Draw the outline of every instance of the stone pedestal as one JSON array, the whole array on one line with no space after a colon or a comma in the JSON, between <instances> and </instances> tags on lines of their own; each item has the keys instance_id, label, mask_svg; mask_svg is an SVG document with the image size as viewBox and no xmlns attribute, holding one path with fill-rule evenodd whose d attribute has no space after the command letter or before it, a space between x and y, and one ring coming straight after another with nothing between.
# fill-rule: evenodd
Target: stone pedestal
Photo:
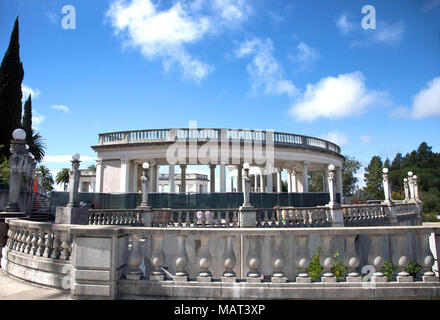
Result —
<instances>
[{"instance_id":1,"label":"stone pedestal","mask_svg":"<svg viewBox=\"0 0 440 320\"><path fill-rule=\"evenodd\" d=\"M310 276L306 277L297 276L296 278L296 282L299 283L311 283L312 281Z\"/></svg>"},{"instance_id":2,"label":"stone pedestal","mask_svg":"<svg viewBox=\"0 0 440 320\"><path fill-rule=\"evenodd\" d=\"M397 282L413 282L413 277L411 276L397 276L396 279L397 277Z\"/></svg>"},{"instance_id":3,"label":"stone pedestal","mask_svg":"<svg viewBox=\"0 0 440 320\"><path fill-rule=\"evenodd\" d=\"M188 280L188 276L186 275L182 276L178 276L177 275L173 276L173 281L176 282L187 282Z\"/></svg>"},{"instance_id":4,"label":"stone pedestal","mask_svg":"<svg viewBox=\"0 0 440 320\"><path fill-rule=\"evenodd\" d=\"M328 204L329 209L331 217L331 226L334 227L344 227L343 212L341 205L337 204Z\"/></svg>"},{"instance_id":5,"label":"stone pedestal","mask_svg":"<svg viewBox=\"0 0 440 320\"><path fill-rule=\"evenodd\" d=\"M71 224L84 225L88 225L88 211L87 207L56 207L55 224Z\"/></svg>"},{"instance_id":6,"label":"stone pedestal","mask_svg":"<svg viewBox=\"0 0 440 320\"><path fill-rule=\"evenodd\" d=\"M255 208L250 206L248 207L243 206L239 207L239 224L241 228L247 227L254 228L256 227L257 216L257 212Z\"/></svg>"},{"instance_id":7,"label":"stone pedestal","mask_svg":"<svg viewBox=\"0 0 440 320\"><path fill-rule=\"evenodd\" d=\"M142 220L145 227L151 227L152 225L152 218L151 207L147 206L148 207L142 207L140 206L136 208L139 209L140 209L144 212L141 213Z\"/></svg>"},{"instance_id":8,"label":"stone pedestal","mask_svg":"<svg viewBox=\"0 0 440 320\"><path fill-rule=\"evenodd\" d=\"M225 283L235 283L236 281L236 276L232 277L228 277L222 276L222 282Z\"/></svg>"}]
</instances>

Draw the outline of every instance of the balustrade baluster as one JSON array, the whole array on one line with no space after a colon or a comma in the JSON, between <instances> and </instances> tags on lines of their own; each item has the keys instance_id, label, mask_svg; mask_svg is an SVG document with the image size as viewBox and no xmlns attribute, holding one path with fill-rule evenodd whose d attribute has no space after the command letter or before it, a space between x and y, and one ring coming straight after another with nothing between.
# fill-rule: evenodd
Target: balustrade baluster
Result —
<instances>
[{"instance_id":1,"label":"balustrade baluster","mask_svg":"<svg viewBox=\"0 0 440 320\"><path fill-rule=\"evenodd\" d=\"M163 242L164 234L156 233L151 236L153 247L151 257L151 263L153 268L150 275L150 280L162 281L165 277L162 268L165 262L165 256L163 252Z\"/></svg>"},{"instance_id":2,"label":"balustrade baluster","mask_svg":"<svg viewBox=\"0 0 440 320\"><path fill-rule=\"evenodd\" d=\"M213 222L213 213L214 212L206 210L208 211L205 211L205 227L210 227L210 228L214 225L212 224Z\"/></svg>"},{"instance_id":3,"label":"balustrade baluster","mask_svg":"<svg viewBox=\"0 0 440 320\"><path fill-rule=\"evenodd\" d=\"M417 236L418 252L417 257L418 263L422 266L422 270L420 272L422 276L423 282L437 282L440 280L436 277L434 272L432 271L432 267L435 261L430 249L429 238L431 234L423 231L419 231L416 235Z\"/></svg>"},{"instance_id":4,"label":"balustrade baluster","mask_svg":"<svg viewBox=\"0 0 440 320\"><path fill-rule=\"evenodd\" d=\"M20 242L19 248L16 250L19 252L24 252L24 251L26 244L27 232L29 232L25 229L23 229L21 233Z\"/></svg>"},{"instance_id":5,"label":"balustrade baluster","mask_svg":"<svg viewBox=\"0 0 440 320\"><path fill-rule=\"evenodd\" d=\"M185 213L185 227L190 227L190 213L191 212L187 211Z\"/></svg>"},{"instance_id":6,"label":"balustrade baluster","mask_svg":"<svg viewBox=\"0 0 440 320\"><path fill-rule=\"evenodd\" d=\"M58 232L54 232L53 247L53 249L50 257L53 259L59 259L60 253L61 244L60 239L60 233Z\"/></svg>"},{"instance_id":7,"label":"balustrade baluster","mask_svg":"<svg viewBox=\"0 0 440 320\"><path fill-rule=\"evenodd\" d=\"M346 280L348 282L361 282L362 280L359 273L356 270L360 263L360 259L356 252L355 242L357 235L344 235L346 252L344 260L345 266L346 264L348 275L347 273Z\"/></svg>"},{"instance_id":8,"label":"balustrade baluster","mask_svg":"<svg viewBox=\"0 0 440 320\"><path fill-rule=\"evenodd\" d=\"M264 216L263 221L264 219L264 223L263 227L268 227L268 220L269 222L268 215L268 210L264 210Z\"/></svg>"},{"instance_id":9,"label":"balustrade baluster","mask_svg":"<svg viewBox=\"0 0 440 320\"><path fill-rule=\"evenodd\" d=\"M166 227L166 211L162 211L162 222L160 226L162 227Z\"/></svg>"},{"instance_id":10,"label":"balustrade baluster","mask_svg":"<svg viewBox=\"0 0 440 320\"><path fill-rule=\"evenodd\" d=\"M231 236L226 236L225 243L224 265L225 269L222 275L222 281L225 282L236 282L236 274L233 270L236 264L236 258L235 253L233 247L233 237Z\"/></svg>"},{"instance_id":11,"label":"balustrade baluster","mask_svg":"<svg viewBox=\"0 0 440 320\"><path fill-rule=\"evenodd\" d=\"M332 243L333 237L330 235L320 235L320 236L322 240L322 252L319 260L321 265L323 269L323 273L321 279L322 282L336 282L336 278L334 274L331 269L333 268L335 261L333 253L331 251L332 247Z\"/></svg>"},{"instance_id":12,"label":"balustrade baluster","mask_svg":"<svg viewBox=\"0 0 440 320\"><path fill-rule=\"evenodd\" d=\"M204 225L204 222L205 216L203 212L201 211L197 211L196 215L197 219L197 220L194 224L194 226L201 227L205 226Z\"/></svg>"},{"instance_id":13,"label":"balustrade baluster","mask_svg":"<svg viewBox=\"0 0 440 320\"><path fill-rule=\"evenodd\" d=\"M182 227L182 213L180 210L178 213L178 222L177 226L180 227Z\"/></svg>"},{"instance_id":14,"label":"balustrade baluster","mask_svg":"<svg viewBox=\"0 0 440 320\"><path fill-rule=\"evenodd\" d=\"M296 242L297 248L297 256L296 261L297 271L296 282L301 283L311 283L311 278L307 270L310 263L310 260L308 252L307 244L308 236L306 235L295 235Z\"/></svg>"},{"instance_id":15,"label":"balustrade baluster","mask_svg":"<svg viewBox=\"0 0 440 320\"><path fill-rule=\"evenodd\" d=\"M235 210L233 212L233 227L238 227L238 212L239 211Z\"/></svg>"},{"instance_id":16,"label":"balustrade baluster","mask_svg":"<svg viewBox=\"0 0 440 320\"><path fill-rule=\"evenodd\" d=\"M197 281L202 282L211 282L212 278L212 274L209 270L210 265L211 267L212 260L211 253L210 255L209 248L209 242L210 236L206 233L207 234L203 234L200 236L201 246L199 252L199 264L200 270L197 277Z\"/></svg>"},{"instance_id":17,"label":"balustrade baluster","mask_svg":"<svg viewBox=\"0 0 440 320\"><path fill-rule=\"evenodd\" d=\"M404 234L396 234L392 236L395 244L393 252L393 262L397 267L397 282L413 282L413 277L405 270L409 262L408 253L408 244L407 233Z\"/></svg>"},{"instance_id":18,"label":"balustrade baluster","mask_svg":"<svg viewBox=\"0 0 440 320\"><path fill-rule=\"evenodd\" d=\"M45 230L45 231L47 235L46 240L44 244L45 250L44 248L43 257L48 258L50 258L52 251L52 247L53 243L52 234L50 229Z\"/></svg>"},{"instance_id":19,"label":"balustrade baluster","mask_svg":"<svg viewBox=\"0 0 440 320\"><path fill-rule=\"evenodd\" d=\"M259 240L257 236L248 236L249 248L248 253L246 259L247 266L249 270L246 275L246 278L247 282L253 282L251 283L257 282L257 283L261 282L259 269L260 265L259 246L258 244Z\"/></svg>"},{"instance_id":20,"label":"balustrade baluster","mask_svg":"<svg viewBox=\"0 0 440 320\"><path fill-rule=\"evenodd\" d=\"M176 270L175 274L173 278L174 281L187 281L188 279L188 273L186 270L186 266L188 262L188 257L186 251L185 244L186 240L185 242L186 235L179 234L177 237L177 249L175 265L176 265Z\"/></svg>"},{"instance_id":21,"label":"balustrade baluster","mask_svg":"<svg viewBox=\"0 0 440 320\"><path fill-rule=\"evenodd\" d=\"M39 236L38 241L37 243L38 247L36 255L41 257L43 255L45 248L45 231L43 230L42 229L40 233L39 231Z\"/></svg>"},{"instance_id":22,"label":"balustrade baluster","mask_svg":"<svg viewBox=\"0 0 440 320\"><path fill-rule=\"evenodd\" d=\"M31 242L32 245L31 250L31 254L35 256L38 248L37 244L38 242L38 231L39 230L35 229L34 230Z\"/></svg>"},{"instance_id":23,"label":"balustrade baluster","mask_svg":"<svg viewBox=\"0 0 440 320\"><path fill-rule=\"evenodd\" d=\"M275 210L270 210L271 215L270 222L270 227L276 227L276 214Z\"/></svg>"},{"instance_id":24,"label":"balustrade baluster","mask_svg":"<svg viewBox=\"0 0 440 320\"><path fill-rule=\"evenodd\" d=\"M215 220L214 227L220 227L221 225L221 211L219 211L221 210L217 211L216 219Z\"/></svg>"},{"instance_id":25,"label":"balustrade baluster","mask_svg":"<svg viewBox=\"0 0 440 320\"><path fill-rule=\"evenodd\" d=\"M283 238L280 234L272 236L272 253L273 251L272 258L272 265L273 269L272 278L272 282L277 283L285 283L287 280L283 271L284 265L285 267L285 262L286 260L282 250Z\"/></svg>"},{"instance_id":26,"label":"balustrade baluster","mask_svg":"<svg viewBox=\"0 0 440 320\"><path fill-rule=\"evenodd\" d=\"M229 216L230 212L228 211L229 210L225 211L225 227L228 228L230 227L230 220Z\"/></svg>"},{"instance_id":27,"label":"balustrade baluster","mask_svg":"<svg viewBox=\"0 0 440 320\"><path fill-rule=\"evenodd\" d=\"M172 210L170 212L170 221L169 225L170 227L174 227L174 214Z\"/></svg>"},{"instance_id":28,"label":"balustrade baluster","mask_svg":"<svg viewBox=\"0 0 440 320\"><path fill-rule=\"evenodd\" d=\"M384 258L381 252L382 248L381 247L381 241L382 235L378 234L369 234L370 244L370 251L368 256L368 260L369 264L375 268L375 271L372 277L372 282L387 282L387 278L386 278L381 270L384 263Z\"/></svg>"},{"instance_id":29,"label":"balustrade baluster","mask_svg":"<svg viewBox=\"0 0 440 320\"><path fill-rule=\"evenodd\" d=\"M132 233L132 247L129 253L127 262L129 269L125 277L130 280L139 280L143 278L143 271L139 267L143 260L143 252L141 244L145 243L145 239L142 239L140 235L136 233Z\"/></svg>"},{"instance_id":30,"label":"balustrade baluster","mask_svg":"<svg viewBox=\"0 0 440 320\"><path fill-rule=\"evenodd\" d=\"M61 260L69 260L70 258L71 253L70 238L69 234L67 232L63 232L61 237L62 239L61 247L62 249L60 257Z\"/></svg>"},{"instance_id":31,"label":"balustrade baluster","mask_svg":"<svg viewBox=\"0 0 440 320\"><path fill-rule=\"evenodd\" d=\"M28 231L27 236L25 240L26 246L25 244L24 252L25 254L29 254L31 250L32 244L31 246L32 234L32 229L28 229L30 230Z\"/></svg>"}]
</instances>

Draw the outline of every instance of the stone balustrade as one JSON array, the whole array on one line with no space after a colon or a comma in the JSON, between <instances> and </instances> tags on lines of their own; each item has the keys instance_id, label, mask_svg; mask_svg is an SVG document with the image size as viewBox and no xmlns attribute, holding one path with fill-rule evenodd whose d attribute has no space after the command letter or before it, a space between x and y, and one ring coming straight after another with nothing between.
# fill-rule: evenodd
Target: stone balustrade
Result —
<instances>
[{"instance_id":1,"label":"stone balustrade","mask_svg":"<svg viewBox=\"0 0 440 320\"><path fill-rule=\"evenodd\" d=\"M153 209L151 213L152 217L152 222L151 226L156 227L219 227L228 228L239 227L238 218L238 209Z\"/></svg>"},{"instance_id":2,"label":"stone balustrade","mask_svg":"<svg viewBox=\"0 0 440 320\"><path fill-rule=\"evenodd\" d=\"M326 227L331 226L331 218L329 218L329 208L323 207L275 207L277 208L258 209L257 220L257 227Z\"/></svg>"},{"instance_id":3,"label":"stone balustrade","mask_svg":"<svg viewBox=\"0 0 440 320\"><path fill-rule=\"evenodd\" d=\"M212 228L205 225L199 228L178 226L178 221L169 222L166 228L154 227L98 225L59 225L14 219L8 219L9 229L7 245L3 250L2 268L8 273L24 280L60 288L69 289L73 298L112 298L128 296L215 298L328 298L428 297L439 298L438 276L433 271L434 255L438 257L439 247L431 249L430 236L434 235L438 244L440 233L440 225L421 226L337 227L305 228ZM317 279L311 279L310 261L321 247L319 261L322 271ZM398 267L392 280L386 277L381 267L388 258ZM423 268L414 279L405 269L411 261L417 262ZM342 278L334 268L337 263L346 265ZM368 266L369 273L365 275L364 266ZM269 227L273 220L268 220ZM276 216L275 223L280 221Z\"/></svg>"},{"instance_id":4,"label":"stone balustrade","mask_svg":"<svg viewBox=\"0 0 440 320\"><path fill-rule=\"evenodd\" d=\"M134 226L139 225L144 225L143 216L144 210L140 209L92 209L88 209L88 225L132 225Z\"/></svg>"},{"instance_id":5,"label":"stone balustrade","mask_svg":"<svg viewBox=\"0 0 440 320\"><path fill-rule=\"evenodd\" d=\"M221 139L222 130L226 130L226 139L243 141L245 140L266 142L267 136L266 131L256 130L228 129L207 129L199 128L195 129L187 128L182 128L178 129L158 129L138 130L115 132L105 133L99 134L99 145L104 145L126 143L161 142L173 142L176 137L180 139L196 139L199 141L207 141L210 139ZM273 140L275 144L280 144L302 146L328 150L333 152L340 153L340 147L328 141L322 139L300 135L278 132L273 132Z\"/></svg>"},{"instance_id":6,"label":"stone balustrade","mask_svg":"<svg viewBox=\"0 0 440 320\"><path fill-rule=\"evenodd\" d=\"M342 206L344 221L344 226L362 226L385 225L389 222L389 218L388 214L387 205L377 204L363 204L359 205L344 205Z\"/></svg>"}]
</instances>

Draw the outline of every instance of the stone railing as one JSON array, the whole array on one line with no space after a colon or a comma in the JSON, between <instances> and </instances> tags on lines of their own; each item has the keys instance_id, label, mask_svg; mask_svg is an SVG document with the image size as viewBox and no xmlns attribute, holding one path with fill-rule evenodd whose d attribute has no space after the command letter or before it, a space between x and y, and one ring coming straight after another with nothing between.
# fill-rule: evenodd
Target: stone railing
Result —
<instances>
[{"instance_id":1,"label":"stone railing","mask_svg":"<svg viewBox=\"0 0 440 320\"><path fill-rule=\"evenodd\" d=\"M396 212L397 218L399 222L404 221L412 220L418 217L422 213L418 214L418 208L416 203L399 203L397 204L396 205Z\"/></svg>"},{"instance_id":2,"label":"stone railing","mask_svg":"<svg viewBox=\"0 0 440 320\"><path fill-rule=\"evenodd\" d=\"M389 221L388 209L387 205L381 204L362 204L360 205L344 205L342 206L344 222L344 226L359 226L386 225Z\"/></svg>"},{"instance_id":3,"label":"stone railing","mask_svg":"<svg viewBox=\"0 0 440 320\"><path fill-rule=\"evenodd\" d=\"M144 225L143 216L144 210L136 209L88 209L88 225L132 225L134 226L139 225Z\"/></svg>"},{"instance_id":4,"label":"stone railing","mask_svg":"<svg viewBox=\"0 0 440 320\"><path fill-rule=\"evenodd\" d=\"M156 227L203 227L220 228L218 227L228 228L239 227L238 218L238 209L152 209L151 216L151 226Z\"/></svg>"},{"instance_id":5,"label":"stone railing","mask_svg":"<svg viewBox=\"0 0 440 320\"><path fill-rule=\"evenodd\" d=\"M230 129L207 129L199 128L195 129L183 128L178 129L157 129L139 130L115 132L105 133L99 134L99 145L103 145L127 143L162 142L173 142L175 138L191 140L196 139L199 141L206 141L210 139L220 139L223 131L225 134L225 138L231 140L261 142L265 143L267 138L266 131L256 130ZM317 138L287 133L273 132L273 142L276 144L281 144L301 146L323 149L335 152L340 154L340 147L335 144L325 140Z\"/></svg>"},{"instance_id":6,"label":"stone railing","mask_svg":"<svg viewBox=\"0 0 440 320\"><path fill-rule=\"evenodd\" d=\"M70 274L70 270L72 258L72 242L69 230L69 225L56 224L37 222L15 219L8 219L9 228L7 241L2 253L1 267L6 272L24 280L30 281L39 284L65 290L69 290Z\"/></svg>"},{"instance_id":7,"label":"stone railing","mask_svg":"<svg viewBox=\"0 0 440 320\"><path fill-rule=\"evenodd\" d=\"M37 277L29 272L48 274L47 270L57 263L68 263L70 270L61 278L70 290L71 296L77 299L130 297L137 296L179 298L237 298L242 299L261 298L344 298L353 299L386 298L439 298L438 278L433 271L434 255L438 256L439 247L430 246L430 237L439 243L440 225L395 227L251 228L157 227L54 225L12 219L8 219L10 230L8 242L3 251L2 266L8 273L27 281L48 285L48 281L36 281ZM322 271L316 279L312 279L309 267L312 256L318 252L320 247L319 263ZM387 258L398 268L392 279L388 279L381 270ZM405 270L411 260L421 265L422 269L414 278ZM333 268L339 259L346 269L341 275Z\"/></svg>"},{"instance_id":8,"label":"stone railing","mask_svg":"<svg viewBox=\"0 0 440 320\"><path fill-rule=\"evenodd\" d=\"M324 227L331 226L331 219L329 215L329 209L325 207L279 207L275 208L258 209L257 220L257 227Z\"/></svg>"}]
</instances>

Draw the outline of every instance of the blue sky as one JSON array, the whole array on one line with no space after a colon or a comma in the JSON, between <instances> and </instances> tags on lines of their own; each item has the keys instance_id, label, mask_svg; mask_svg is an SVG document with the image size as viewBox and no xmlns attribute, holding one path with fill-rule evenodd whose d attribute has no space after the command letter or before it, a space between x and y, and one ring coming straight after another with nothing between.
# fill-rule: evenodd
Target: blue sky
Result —
<instances>
[{"instance_id":1,"label":"blue sky","mask_svg":"<svg viewBox=\"0 0 440 320\"><path fill-rule=\"evenodd\" d=\"M33 92L34 127L41 132L47 143L45 164L56 173L60 168L69 166L69 156L75 152L81 153L84 167L92 163L96 155L90 146L96 144L100 132L154 128L187 127L190 120L198 121L198 127L215 128L219 127L265 129L322 137L341 145L343 154L355 157L366 165L373 155L393 158L396 152L408 153L425 140L436 152L440 152L440 138L438 132L440 116L440 0L334 1L192 0L171 1L139 0L66 1L16 0L0 0L0 54L5 53L15 17L19 15L21 55L25 73L23 83L25 93ZM363 29L361 25L364 5L373 5L376 15L376 29ZM62 21L71 11L61 13L66 4L75 8L75 29L63 29Z\"/></svg>"}]
</instances>

